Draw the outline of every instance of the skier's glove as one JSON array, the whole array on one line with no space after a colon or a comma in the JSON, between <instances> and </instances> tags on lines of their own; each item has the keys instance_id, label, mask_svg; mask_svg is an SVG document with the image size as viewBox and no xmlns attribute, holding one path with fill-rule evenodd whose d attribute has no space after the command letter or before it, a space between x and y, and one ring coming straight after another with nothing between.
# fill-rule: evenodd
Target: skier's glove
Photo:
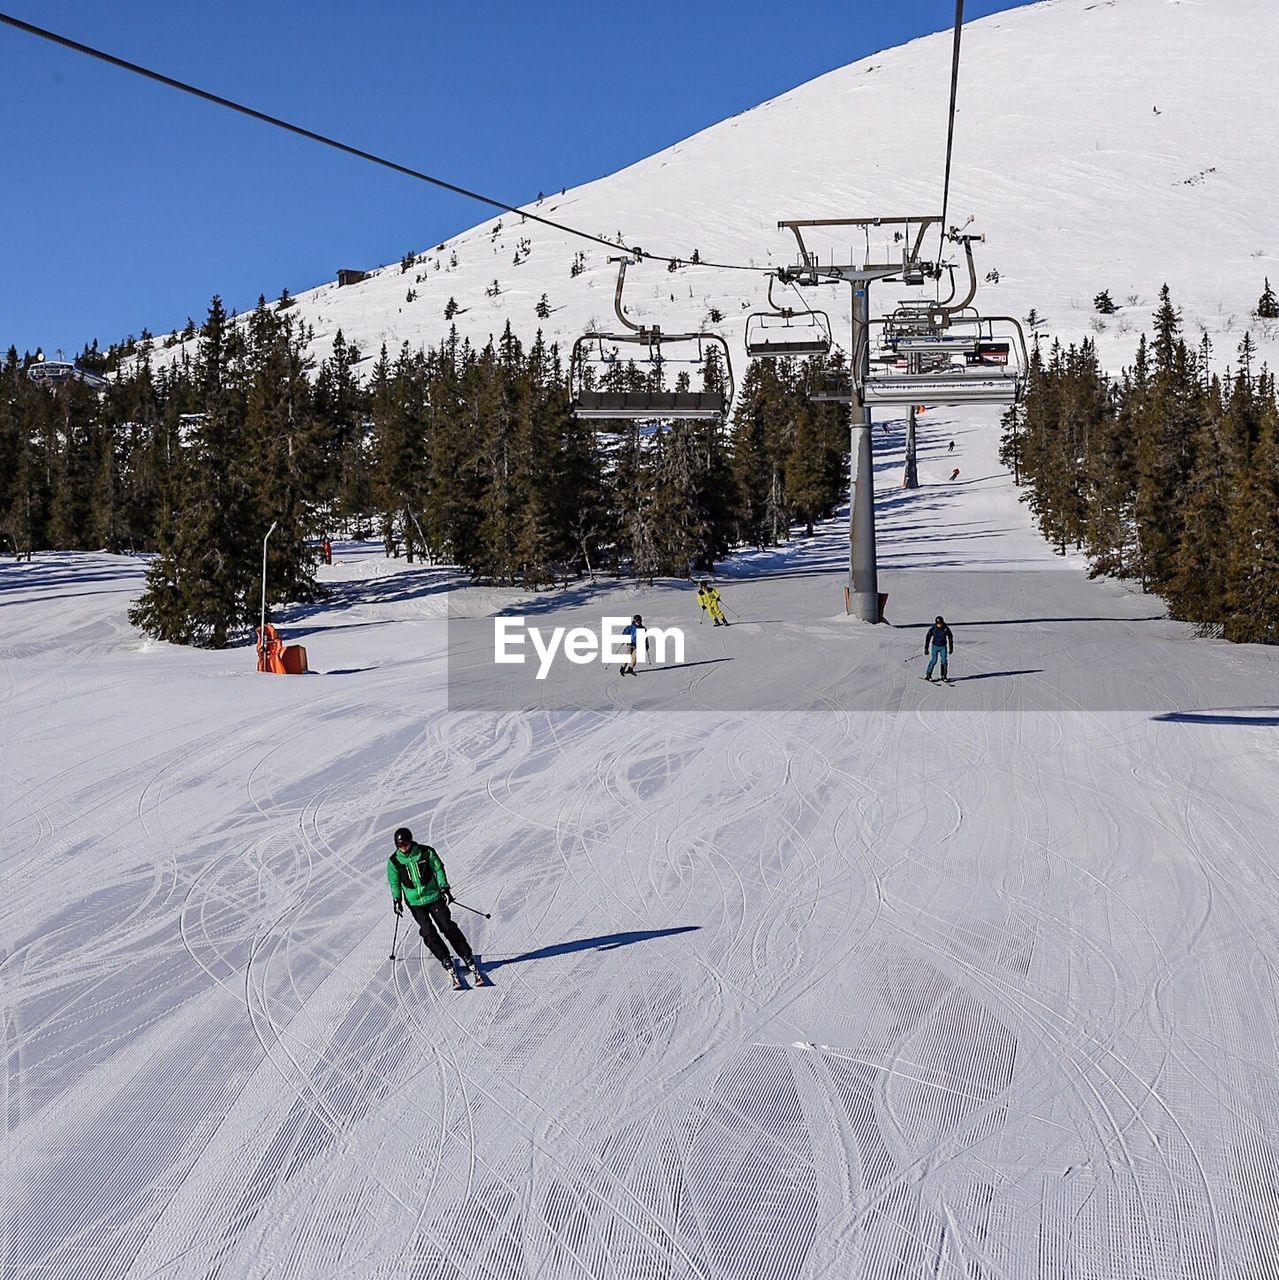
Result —
<instances>
[{"instance_id":1,"label":"skier's glove","mask_svg":"<svg viewBox=\"0 0 1279 1280\"><path fill-rule=\"evenodd\" d=\"M446 888L441 891L442 899L447 906L453 904L454 898L450 889Z\"/></svg>"},{"instance_id":2,"label":"skier's glove","mask_svg":"<svg viewBox=\"0 0 1279 1280\"><path fill-rule=\"evenodd\" d=\"M393 900L393 912L398 916L402 916L403 912L403 904L401 900Z\"/></svg>"}]
</instances>

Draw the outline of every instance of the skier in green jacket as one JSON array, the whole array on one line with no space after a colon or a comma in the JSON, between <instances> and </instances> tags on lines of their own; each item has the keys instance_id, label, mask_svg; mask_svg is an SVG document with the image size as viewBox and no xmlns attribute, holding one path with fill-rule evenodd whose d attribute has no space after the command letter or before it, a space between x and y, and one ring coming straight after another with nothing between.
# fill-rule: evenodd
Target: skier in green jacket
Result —
<instances>
[{"instance_id":1,"label":"skier in green jacket","mask_svg":"<svg viewBox=\"0 0 1279 1280\"><path fill-rule=\"evenodd\" d=\"M451 916L449 905L453 899L442 860L433 847L416 843L409 828L401 827L394 834L395 851L387 861L387 875L391 890L395 915L402 915L405 902L418 925L423 942L448 973L455 987L462 986L445 940L450 943L478 986L485 982L467 938Z\"/></svg>"}]
</instances>

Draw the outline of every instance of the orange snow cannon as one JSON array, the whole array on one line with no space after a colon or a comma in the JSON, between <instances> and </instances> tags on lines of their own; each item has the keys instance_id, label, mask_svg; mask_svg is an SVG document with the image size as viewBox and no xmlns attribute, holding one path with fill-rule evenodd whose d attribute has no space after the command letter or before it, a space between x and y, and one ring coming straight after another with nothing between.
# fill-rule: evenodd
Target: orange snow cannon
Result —
<instances>
[{"instance_id":1,"label":"orange snow cannon","mask_svg":"<svg viewBox=\"0 0 1279 1280\"><path fill-rule=\"evenodd\" d=\"M284 646L281 651L281 659L284 674L308 674L307 653L305 647L297 644Z\"/></svg>"},{"instance_id":2,"label":"orange snow cannon","mask_svg":"<svg viewBox=\"0 0 1279 1280\"><path fill-rule=\"evenodd\" d=\"M305 674L309 672L306 649L300 645L284 645L274 625L268 623L264 630L259 630L257 649L257 671L275 674Z\"/></svg>"}]
</instances>

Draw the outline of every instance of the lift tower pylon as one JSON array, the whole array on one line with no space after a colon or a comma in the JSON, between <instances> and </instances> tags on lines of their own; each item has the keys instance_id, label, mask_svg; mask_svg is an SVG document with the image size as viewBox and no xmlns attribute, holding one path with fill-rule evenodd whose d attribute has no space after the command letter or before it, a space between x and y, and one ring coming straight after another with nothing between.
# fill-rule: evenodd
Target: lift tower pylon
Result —
<instances>
[{"instance_id":1,"label":"lift tower pylon","mask_svg":"<svg viewBox=\"0 0 1279 1280\"><path fill-rule=\"evenodd\" d=\"M778 227L791 230L798 242L800 263L788 274L800 284L847 282L852 288L850 410L850 538L849 577L850 611L867 623L882 622L877 575L873 454L870 415L861 390L869 369L869 292L872 281L897 278L903 283L916 285L939 276L941 267L921 259L922 244L928 229L941 223L939 214L920 217L846 218L779 221ZM868 247L862 264L821 264L803 240L804 229L855 228L865 232ZM902 247L900 260L874 262L870 247L870 233L873 228L892 228Z\"/></svg>"}]
</instances>

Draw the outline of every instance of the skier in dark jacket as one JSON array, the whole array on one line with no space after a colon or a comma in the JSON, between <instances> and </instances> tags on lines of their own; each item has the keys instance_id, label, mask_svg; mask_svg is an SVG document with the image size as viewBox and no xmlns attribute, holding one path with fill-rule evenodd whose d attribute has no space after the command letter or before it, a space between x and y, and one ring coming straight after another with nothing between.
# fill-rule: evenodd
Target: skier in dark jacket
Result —
<instances>
[{"instance_id":1,"label":"skier in dark jacket","mask_svg":"<svg viewBox=\"0 0 1279 1280\"><path fill-rule=\"evenodd\" d=\"M641 634L644 629L641 615L636 614L629 625L623 629L623 642L627 656L623 661L620 668L620 674L624 676L629 673L633 675L638 674L636 667L638 652L641 642Z\"/></svg>"},{"instance_id":2,"label":"skier in dark jacket","mask_svg":"<svg viewBox=\"0 0 1279 1280\"><path fill-rule=\"evenodd\" d=\"M924 643L924 653L930 656L924 679L931 681L934 667L940 659L942 681L948 680L948 656L953 653L954 642L953 635L942 616L938 615L933 626L928 630Z\"/></svg>"},{"instance_id":3,"label":"skier in dark jacket","mask_svg":"<svg viewBox=\"0 0 1279 1280\"><path fill-rule=\"evenodd\" d=\"M387 861L387 875L391 890L395 915L402 915L404 902L408 904L410 912L417 923L423 942L449 974L455 987L461 986L445 938L468 969L476 985L483 985L484 980L468 941L448 910L452 895L441 858L432 846L416 844L409 829L401 827L394 834L395 851Z\"/></svg>"}]
</instances>

